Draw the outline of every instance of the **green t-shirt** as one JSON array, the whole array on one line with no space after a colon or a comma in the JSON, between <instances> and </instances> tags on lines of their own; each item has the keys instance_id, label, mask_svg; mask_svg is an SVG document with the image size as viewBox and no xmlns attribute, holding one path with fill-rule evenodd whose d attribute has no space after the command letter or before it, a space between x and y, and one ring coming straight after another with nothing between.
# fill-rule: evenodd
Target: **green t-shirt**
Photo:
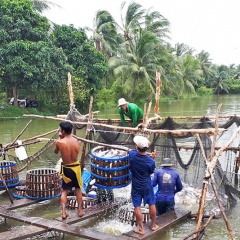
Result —
<instances>
[{"instance_id":1,"label":"green t-shirt","mask_svg":"<svg viewBox=\"0 0 240 240\"><path fill-rule=\"evenodd\" d=\"M127 112L126 112L120 107L118 108L120 116L121 121L123 125L123 126L127 126L127 124L125 120L125 116L126 116L132 120L132 124L134 128L135 127L138 125L138 120L143 118L143 110L135 104L133 103L128 103L127 106Z\"/></svg>"}]
</instances>

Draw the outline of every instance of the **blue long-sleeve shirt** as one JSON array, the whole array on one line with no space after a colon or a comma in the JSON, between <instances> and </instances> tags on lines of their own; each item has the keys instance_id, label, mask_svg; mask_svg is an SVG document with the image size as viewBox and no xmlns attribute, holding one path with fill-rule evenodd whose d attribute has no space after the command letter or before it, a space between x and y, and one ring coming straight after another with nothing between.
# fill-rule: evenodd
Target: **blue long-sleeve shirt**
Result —
<instances>
[{"instance_id":1,"label":"blue long-sleeve shirt","mask_svg":"<svg viewBox=\"0 0 240 240\"><path fill-rule=\"evenodd\" d=\"M157 198L156 201L165 201L174 202L174 194L182 190L183 187L182 184L180 177L177 171L173 169L165 167L164 168L158 169L154 172L154 176L152 182L154 188L157 184L158 185L158 189L156 194Z\"/></svg>"}]
</instances>

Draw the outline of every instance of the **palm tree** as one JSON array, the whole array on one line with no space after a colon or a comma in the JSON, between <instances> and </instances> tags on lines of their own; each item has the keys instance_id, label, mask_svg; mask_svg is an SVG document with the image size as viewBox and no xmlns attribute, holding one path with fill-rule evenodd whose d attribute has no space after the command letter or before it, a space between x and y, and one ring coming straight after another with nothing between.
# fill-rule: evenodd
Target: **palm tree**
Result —
<instances>
[{"instance_id":1,"label":"palm tree","mask_svg":"<svg viewBox=\"0 0 240 240\"><path fill-rule=\"evenodd\" d=\"M117 34L116 24L114 19L111 14L107 11L98 11L94 20L93 28L85 27L86 31L91 31L93 35L92 37L95 43L95 45L96 49L103 52L107 58L108 60L110 56L112 56L114 50L117 46L118 42L122 41L121 40Z\"/></svg>"},{"instance_id":2,"label":"palm tree","mask_svg":"<svg viewBox=\"0 0 240 240\"><path fill-rule=\"evenodd\" d=\"M169 32L169 28L170 24L168 20L161 15L160 12L156 11L151 12L151 9L149 9L146 14L145 18L145 22L144 22L146 30L150 31L155 33L156 35L161 41L166 38L169 39L169 36L167 35Z\"/></svg>"},{"instance_id":3,"label":"palm tree","mask_svg":"<svg viewBox=\"0 0 240 240\"><path fill-rule=\"evenodd\" d=\"M212 86L214 89L214 93L217 93L218 95L222 93L229 93L228 84L227 85L228 74L227 74L225 66L221 65L223 66L215 66L215 74L212 78Z\"/></svg>"},{"instance_id":4,"label":"palm tree","mask_svg":"<svg viewBox=\"0 0 240 240\"><path fill-rule=\"evenodd\" d=\"M131 2L127 8L126 12L124 14L125 6L126 2L124 1L121 5L121 24L118 24L118 27L126 42L127 41L131 41L136 32L140 26L140 24L144 17L146 10L142 8L143 7L139 4L134 2Z\"/></svg>"},{"instance_id":5,"label":"palm tree","mask_svg":"<svg viewBox=\"0 0 240 240\"><path fill-rule=\"evenodd\" d=\"M192 55L194 51L194 50L187 45L182 43L177 43L176 45L175 43L174 53L173 51L174 55L176 55L178 57L183 56L188 54Z\"/></svg>"},{"instance_id":6,"label":"palm tree","mask_svg":"<svg viewBox=\"0 0 240 240\"><path fill-rule=\"evenodd\" d=\"M155 56L155 50L158 43L158 39L156 37L153 33L140 28L131 40L131 43L127 41L122 44L121 45L118 50L119 52L118 56L111 57L109 60L109 66L113 71L117 82L124 87L125 92L128 93L129 97L132 98L134 91L141 89L145 89L150 95L155 93L155 72L159 67L157 64L157 59Z\"/></svg>"},{"instance_id":7,"label":"palm tree","mask_svg":"<svg viewBox=\"0 0 240 240\"><path fill-rule=\"evenodd\" d=\"M195 89L198 85L198 82L202 80L202 73L200 69L200 65L198 60L191 55L189 54L188 54L178 58L176 72L176 78L177 82L176 86L179 90L178 91L179 96L186 94L191 94L195 93Z\"/></svg>"},{"instance_id":8,"label":"palm tree","mask_svg":"<svg viewBox=\"0 0 240 240\"><path fill-rule=\"evenodd\" d=\"M58 6L58 7L60 6L56 4L51 2L52 1L42 0L31 0L33 4L33 8L37 11L41 13L46 10L52 9L51 8L51 6Z\"/></svg>"},{"instance_id":9,"label":"palm tree","mask_svg":"<svg viewBox=\"0 0 240 240\"><path fill-rule=\"evenodd\" d=\"M202 51L200 53L196 55L196 56L199 61L201 69L203 72L205 79L208 80L209 78L213 73L214 72L212 66L213 68L213 65L210 59L210 54L208 52Z\"/></svg>"}]
</instances>

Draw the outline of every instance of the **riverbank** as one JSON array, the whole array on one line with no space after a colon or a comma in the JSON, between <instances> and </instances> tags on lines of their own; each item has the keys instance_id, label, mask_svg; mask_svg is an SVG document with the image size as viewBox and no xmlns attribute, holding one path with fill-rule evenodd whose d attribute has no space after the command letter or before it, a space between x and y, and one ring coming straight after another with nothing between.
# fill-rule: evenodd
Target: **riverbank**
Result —
<instances>
[{"instance_id":1,"label":"riverbank","mask_svg":"<svg viewBox=\"0 0 240 240\"><path fill-rule=\"evenodd\" d=\"M0 120L13 119L19 118L23 118L22 116L25 114L33 114L46 116L50 115L49 116L55 115L57 114L52 112L46 111L41 111L36 108L31 108L21 107L9 105L4 105L6 106L1 106L0 111Z\"/></svg>"}]
</instances>

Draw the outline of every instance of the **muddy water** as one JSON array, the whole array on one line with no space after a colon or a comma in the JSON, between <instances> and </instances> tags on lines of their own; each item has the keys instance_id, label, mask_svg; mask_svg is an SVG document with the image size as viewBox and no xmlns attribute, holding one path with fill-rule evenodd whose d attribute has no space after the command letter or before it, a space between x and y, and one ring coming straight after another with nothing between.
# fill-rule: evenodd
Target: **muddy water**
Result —
<instances>
[{"instance_id":1,"label":"muddy water","mask_svg":"<svg viewBox=\"0 0 240 240\"><path fill-rule=\"evenodd\" d=\"M192 99L188 99L177 101L170 101L165 103L161 103L160 108L160 116L193 116L214 115L217 107L221 103L223 104L221 110L220 115L240 115L240 109L239 104L240 100L240 96L236 95L224 96L217 97L215 96ZM132 227L129 224L119 223L116 211L108 213L104 218L87 220L82 223L75 224L85 227L90 227L100 231L104 231L109 233L118 234L131 230ZM49 219L59 216L60 210L59 199L48 201L17 210L21 212L27 212L31 216L40 216ZM0 143L4 144L9 143L15 139L15 138L31 119L27 118L28 119L20 119L0 121ZM165 232L161 232L161 235L151 240L180 240L194 230L196 226L194 220L186 220L188 221L178 224ZM58 128L58 122L53 120L41 119L32 119L32 121L19 139L24 139L38 135ZM222 239L230 239L226 226L222 218L217 220L213 220L208 227L204 239L208 240L213 239L221 240ZM237 206L233 208L228 216L231 228L233 229L236 239L240 239L239 225L240 217L240 203L238 202ZM0 232L12 229L12 230L20 229L21 224L8 219L6 226L0 217ZM97 117L102 118L118 118L117 109L112 109L105 111L101 111ZM129 186L126 188L116 190L114 195L117 195L129 197ZM8 201L7 196L2 194L0 197L0 204ZM39 144L31 147L31 151L35 152L39 148ZM64 239L74 240L79 238L68 236ZM49 167L49 163L43 162L39 165ZM38 239L48 239L44 236ZM108 114L111 110L111 115Z\"/></svg>"}]
</instances>

